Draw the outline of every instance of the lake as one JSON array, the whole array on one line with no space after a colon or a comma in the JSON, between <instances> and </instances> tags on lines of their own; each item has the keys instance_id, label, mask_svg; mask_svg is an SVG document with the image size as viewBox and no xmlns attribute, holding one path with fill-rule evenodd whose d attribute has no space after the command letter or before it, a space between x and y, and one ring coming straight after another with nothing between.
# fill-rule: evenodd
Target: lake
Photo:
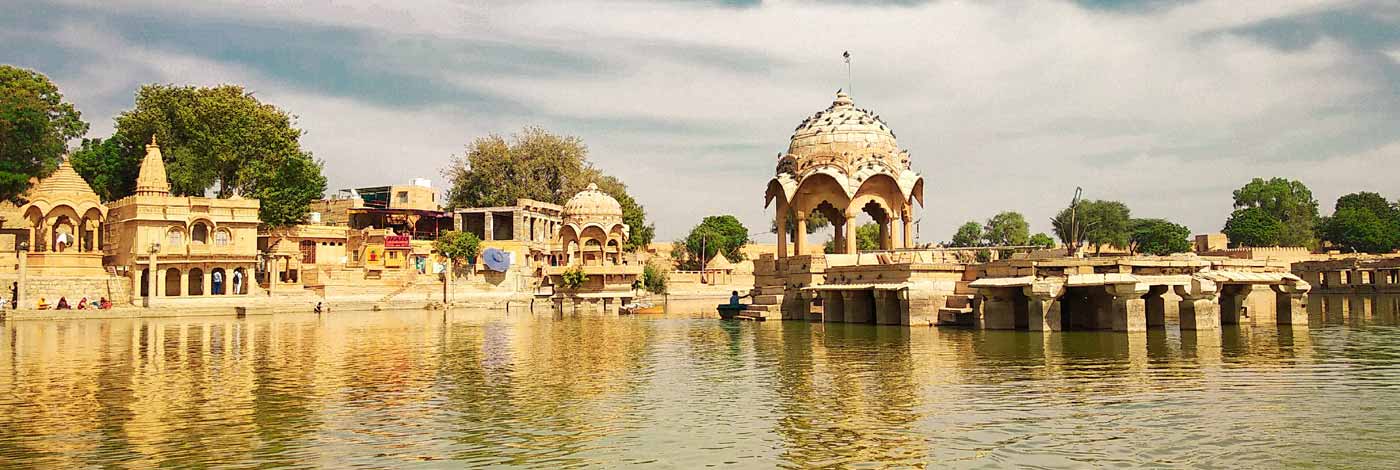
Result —
<instances>
[{"instance_id":1,"label":"lake","mask_svg":"<svg viewBox=\"0 0 1400 470\"><path fill-rule=\"evenodd\" d=\"M1315 307L1310 328L1244 326L1209 332L1156 331L1143 334L1100 332L1040 333L785 322L739 323L695 316L576 318L484 311L364 312L236 318L6 322L0 352L0 466L34 468L113 467L455 468L489 466L556 468L643 466L663 468L958 467L1035 467L1138 466L1235 468L1324 467L1384 468L1400 460L1400 336L1394 306L1355 309L1356 302L1330 302L1331 311Z\"/></svg>"}]
</instances>

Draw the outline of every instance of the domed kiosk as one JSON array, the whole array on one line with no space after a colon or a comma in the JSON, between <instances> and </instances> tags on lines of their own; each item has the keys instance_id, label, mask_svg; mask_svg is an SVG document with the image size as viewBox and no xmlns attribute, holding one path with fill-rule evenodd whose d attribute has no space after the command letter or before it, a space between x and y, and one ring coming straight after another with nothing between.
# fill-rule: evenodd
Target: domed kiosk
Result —
<instances>
[{"instance_id":1,"label":"domed kiosk","mask_svg":"<svg viewBox=\"0 0 1400 470\"><path fill-rule=\"evenodd\" d=\"M835 101L828 107L800 123L791 137L788 151L779 155L775 175L768 183L765 195L765 208L776 202L779 258L788 256L787 217L795 217L793 254L807 253L806 226L810 213L819 212L835 226L836 253L856 254L856 217L864 211L881 227L880 245L881 249L897 249L913 246L912 211L914 202L923 203L923 177L910 168L909 153L899 148L893 131L876 114L856 107L849 95L838 92Z\"/></svg>"},{"instance_id":2,"label":"domed kiosk","mask_svg":"<svg viewBox=\"0 0 1400 470\"><path fill-rule=\"evenodd\" d=\"M632 286L642 272L642 266L625 262L623 250L630 233L628 225L624 223L621 205L611 196L603 192L593 183L564 203L555 259L559 265L544 269L553 289L552 299L557 312L585 314L595 313L617 314L622 306L633 298ZM565 273L580 272L584 277L582 284L573 287L565 280Z\"/></svg>"}]
</instances>

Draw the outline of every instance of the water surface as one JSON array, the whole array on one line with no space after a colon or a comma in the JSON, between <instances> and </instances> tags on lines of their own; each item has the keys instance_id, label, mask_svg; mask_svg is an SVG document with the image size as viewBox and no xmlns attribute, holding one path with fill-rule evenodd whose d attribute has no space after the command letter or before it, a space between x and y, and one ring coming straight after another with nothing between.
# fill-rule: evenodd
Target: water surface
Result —
<instances>
[{"instance_id":1,"label":"water surface","mask_svg":"<svg viewBox=\"0 0 1400 470\"><path fill-rule=\"evenodd\" d=\"M369 313L216 319L90 320L4 323L0 353L0 466L25 468L128 468L218 466L233 468L459 468L473 466L556 468L643 465L665 468L877 467L1136 466L1244 468L1313 467L1387 468L1400 459L1400 338L1395 301L1345 299L1315 307L1310 328L1241 327L1210 333L1029 333L786 322L734 323L695 317L555 319L527 314L473 311Z\"/></svg>"}]
</instances>

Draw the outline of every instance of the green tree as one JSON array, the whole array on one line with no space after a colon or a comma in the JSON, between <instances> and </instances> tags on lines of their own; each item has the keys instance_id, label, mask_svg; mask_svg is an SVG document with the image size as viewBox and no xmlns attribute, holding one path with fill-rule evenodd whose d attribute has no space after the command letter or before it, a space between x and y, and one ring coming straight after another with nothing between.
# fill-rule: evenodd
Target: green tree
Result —
<instances>
[{"instance_id":1,"label":"green tree","mask_svg":"<svg viewBox=\"0 0 1400 470\"><path fill-rule=\"evenodd\" d=\"M1301 182L1277 177L1267 180L1256 178L1233 193L1236 211L1248 209L1260 209L1265 214L1279 222L1281 226L1276 245L1287 246L1315 247L1317 243L1315 229L1318 219L1318 204L1309 189Z\"/></svg>"},{"instance_id":2,"label":"green tree","mask_svg":"<svg viewBox=\"0 0 1400 470\"><path fill-rule=\"evenodd\" d=\"M616 199L623 210L623 217L630 230L625 249L633 251L652 243L655 232L654 225L647 223L645 210L627 191L626 185L619 180L594 168L588 158L588 149L582 140L575 136L553 134L540 127L527 127L508 138L495 134L477 138L467 145L464 157L455 158L443 172L449 183L446 199L447 208L505 206L515 205L518 199L525 198L561 205L591 183L597 184L600 190Z\"/></svg>"},{"instance_id":3,"label":"green tree","mask_svg":"<svg viewBox=\"0 0 1400 470\"><path fill-rule=\"evenodd\" d=\"M120 114L115 120L116 134L111 138L123 144L123 159L108 165L87 167L90 180L116 179L139 172L139 164L151 136L155 136L164 157L172 194L179 196L203 196L217 185L216 196L223 198L237 194L261 200L260 220L271 227L301 223L308 215L310 202L323 196L326 186L321 163L301 148L299 140L304 132L295 127L294 116L270 104L263 103L239 86L227 85L212 87L145 85L137 92L135 107ZM125 197L133 188L106 184L103 191L113 198Z\"/></svg>"},{"instance_id":4,"label":"green tree","mask_svg":"<svg viewBox=\"0 0 1400 470\"><path fill-rule=\"evenodd\" d=\"M1103 246L1110 246L1128 248L1130 233L1129 221L1131 220L1130 211L1126 205L1117 201L1095 200L1082 202L1077 215L1083 222L1085 241L1095 247L1096 254L1101 253Z\"/></svg>"},{"instance_id":5,"label":"green tree","mask_svg":"<svg viewBox=\"0 0 1400 470\"><path fill-rule=\"evenodd\" d=\"M861 251L874 250L880 249L880 228L878 224L871 222L857 227L857 249Z\"/></svg>"},{"instance_id":6,"label":"green tree","mask_svg":"<svg viewBox=\"0 0 1400 470\"><path fill-rule=\"evenodd\" d=\"M1040 232L1031 236L1029 240L1029 244L1043 249L1050 249L1055 247L1055 240L1047 234Z\"/></svg>"},{"instance_id":7,"label":"green tree","mask_svg":"<svg viewBox=\"0 0 1400 470\"><path fill-rule=\"evenodd\" d=\"M819 210L814 210L807 216L806 233L810 235L822 229L832 225L830 220ZM796 220L795 215L790 209L785 222L785 232L788 236L790 242L795 241L796 231ZM773 234L777 232L776 217L770 224L770 230Z\"/></svg>"},{"instance_id":8,"label":"green tree","mask_svg":"<svg viewBox=\"0 0 1400 470\"><path fill-rule=\"evenodd\" d=\"M69 140L83 136L88 131L88 124L81 120L81 114L71 103L65 102L56 85L46 76L36 71L0 64L0 200L12 200L28 189L30 179L45 177L56 168Z\"/></svg>"},{"instance_id":9,"label":"green tree","mask_svg":"<svg viewBox=\"0 0 1400 470\"><path fill-rule=\"evenodd\" d=\"M1160 256L1176 253L1190 252L1192 246L1189 240L1191 233L1189 228L1163 219L1133 219L1130 224L1131 229L1130 244L1134 252Z\"/></svg>"},{"instance_id":10,"label":"green tree","mask_svg":"<svg viewBox=\"0 0 1400 470\"><path fill-rule=\"evenodd\" d=\"M1360 192L1342 196L1338 199L1332 216L1322 219L1318 226L1323 239L1346 251L1374 253L1388 253L1400 246L1400 209L1377 193L1367 192Z\"/></svg>"},{"instance_id":11,"label":"green tree","mask_svg":"<svg viewBox=\"0 0 1400 470\"><path fill-rule=\"evenodd\" d=\"M444 276L445 289L444 294L444 302L450 302L450 295L453 290L452 284L456 274L458 265L460 261L474 262L479 252L481 240L474 233L463 231L447 231L441 233L434 243L434 249L439 255L448 258L450 266Z\"/></svg>"},{"instance_id":12,"label":"green tree","mask_svg":"<svg viewBox=\"0 0 1400 470\"><path fill-rule=\"evenodd\" d=\"M667 290L668 277L666 272L650 263L647 263L644 267L641 283L643 288L648 292L655 294L665 294Z\"/></svg>"},{"instance_id":13,"label":"green tree","mask_svg":"<svg viewBox=\"0 0 1400 470\"><path fill-rule=\"evenodd\" d=\"M691 230L685 240L685 244L689 259L697 261L712 259L716 253L722 253L730 262L738 262L743 258L740 249L749 240L749 231L738 219L731 215L706 216L702 222Z\"/></svg>"},{"instance_id":14,"label":"green tree","mask_svg":"<svg viewBox=\"0 0 1400 470\"><path fill-rule=\"evenodd\" d=\"M1232 247L1266 247L1279 245L1284 229L1284 224L1261 207L1250 207L1234 211L1226 223L1222 231L1226 234Z\"/></svg>"},{"instance_id":15,"label":"green tree","mask_svg":"<svg viewBox=\"0 0 1400 470\"><path fill-rule=\"evenodd\" d=\"M1085 230L1083 217L1075 213L1076 207L1082 208L1085 203L1081 202L1076 206L1068 207L1060 211L1056 216L1051 219L1052 230L1058 238L1068 249L1073 250L1086 244L1087 231Z\"/></svg>"},{"instance_id":16,"label":"green tree","mask_svg":"<svg viewBox=\"0 0 1400 470\"><path fill-rule=\"evenodd\" d=\"M1019 212L1006 211L997 214L987 221L983 230L983 237L988 245L997 246L1017 246L1026 245L1029 241L1029 225L1023 216Z\"/></svg>"},{"instance_id":17,"label":"green tree","mask_svg":"<svg viewBox=\"0 0 1400 470\"><path fill-rule=\"evenodd\" d=\"M1389 220L1400 218L1400 207L1386 199L1378 193L1370 192L1360 192L1340 196L1334 205L1334 211L1351 208L1369 211L1382 219Z\"/></svg>"},{"instance_id":18,"label":"green tree","mask_svg":"<svg viewBox=\"0 0 1400 470\"><path fill-rule=\"evenodd\" d=\"M958 228L957 232L953 236L949 244L951 247L970 247L982 245L983 238L982 225L974 221L969 221Z\"/></svg>"},{"instance_id":19,"label":"green tree","mask_svg":"<svg viewBox=\"0 0 1400 470\"><path fill-rule=\"evenodd\" d=\"M70 162L75 170L84 177L97 195L104 201L113 201L127 195L134 193L141 159L141 155L126 152L128 145L119 134L106 139L96 138L83 140L80 148L71 154Z\"/></svg>"}]
</instances>

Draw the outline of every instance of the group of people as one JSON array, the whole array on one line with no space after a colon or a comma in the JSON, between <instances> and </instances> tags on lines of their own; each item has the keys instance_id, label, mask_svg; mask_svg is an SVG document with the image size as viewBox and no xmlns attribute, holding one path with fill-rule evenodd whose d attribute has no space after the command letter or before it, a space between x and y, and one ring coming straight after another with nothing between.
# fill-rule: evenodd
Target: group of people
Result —
<instances>
[{"instance_id":1,"label":"group of people","mask_svg":"<svg viewBox=\"0 0 1400 470\"><path fill-rule=\"evenodd\" d=\"M94 309L99 309L104 310L112 308L112 302L105 297L100 297L99 300L90 303L87 297L81 298L76 307L71 305L65 297L61 297L54 309L57 310L68 310L75 309L79 310ZM45 298L40 297L37 303L37 309L42 310L48 310L50 306Z\"/></svg>"}]
</instances>

